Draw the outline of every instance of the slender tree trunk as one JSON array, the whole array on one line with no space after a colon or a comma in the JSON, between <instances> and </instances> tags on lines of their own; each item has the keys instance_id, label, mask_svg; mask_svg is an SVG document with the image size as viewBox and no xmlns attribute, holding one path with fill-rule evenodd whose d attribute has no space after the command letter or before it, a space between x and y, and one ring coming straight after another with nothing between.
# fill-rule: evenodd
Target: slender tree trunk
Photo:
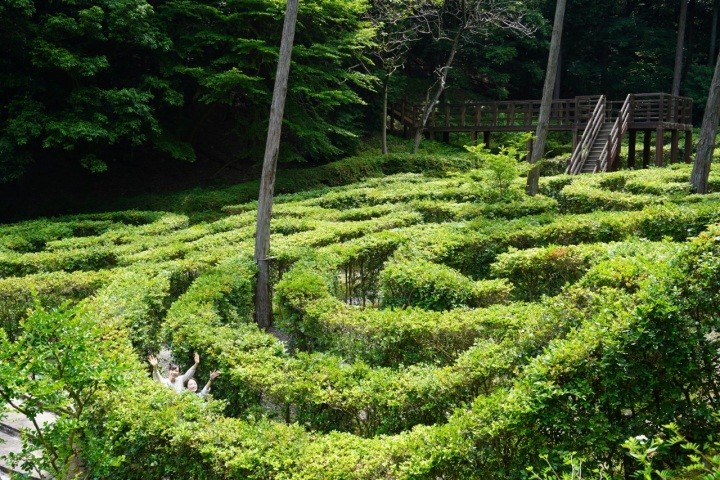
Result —
<instances>
[{"instance_id":1,"label":"slender tree trunk","mask_svg":"<svg viewBox=\"0 0 720 480\"><path fill-rule=\"evenodd\" d=\"M714 0L712 10L712 20L710 41L709 48L708 65L712 66L715 60L716 56L717 34L718 12L719 4L719 0Z\"/></svg>"},{"instance_id":2,"label":"slender tree trunk","mask_svg":"<svg viewBox=\"0 0 720 480\"><path fill-rule=\"evenodd\" d=\"M672 87L672 95L678 96L680 91L680 85L682 74L682 69L685 31L686 27L688 0L681 0L681 6L679 18L677 36L675 58L674 71Z\"/></svg>"},{"instance_id":3,"label":"slender tree trunk","mask_svg":"<svg viewBox=\"0 0 720 480\"><path fill-rule=\"evenodd\" d=\"M712 24L710 27L710 46L708 56L708 65L712 67L715 61L715 54L717 47L717 30L718 8L719 0L713 0Z\"/></svg>"},{"instance_id":4,"label":"slender tree trunk","mask_svg":"<svg viewBox=\"0 0 720 480\"><path fill-rule=\"evenodd\" d=\"M716 62L713 78L709 91L701 128L697 151L690 180L694 192L703 194L707 193L708 181L718 125L720 121L720 54Z\"/></svg>"},{"instance_id":5,"label":"slender tree trunk","mask_svg":"<svg viewBox=\"0 0 720 480\"><path fill-rule=\"evenodd\" d=\"M416 131L415 134L413 149L413 153L417 153L421 140L423 131L431 114L434 107L444 91L446 87L447 77L458 49L460 39L463 32L459 30L454 38L450 53L446 62L440 71L440 76L437 89L431 99L429 94L422 116L420 125Z\"/></svg>"},{"instance_id":6,"label":"slender tree trunk","mask_svg":"<svg viewBox=\"0 0 720 480\"><path fill-rule=\"evenodd\" d=\"M539 119L530 159L530 164L536 164L543 156L546 142L552 103L553 92L557 71L560 49L566 0L557 0L547 68L539 115ZM535 166L529 171L526 190L528 195L533 196L537 193L538 189L539 175L539 168Z\"/></svg>"},{"instance_id":7,"label":"slender tree trunk","mask_svg":"<svg viewBox=\"0 0 720 480\"><path fill-rule=\"evenodd\" d=\"M384 155L388 154L387 137L387 128L388 106L388 96L389 80L389 76L386 76L383 81L383 105L382 128L382 154Z\"/></svg>"},{"instance_id":8,"label":"slender tree trunk","mask_svg":"<svg viewBox=\"0 0 720 480\"><path fill-rule=\"evenodd\" d=\"M694 0L689 0L686 21L686 28L684 44L684 50L681 80L680 85L685 84L689 70L691 69L694 56L694 42L695 28L693 19L694 19L697 2Z\"/></svg>"},{"instance_id":9,"label":"slender tree trunk","mask_svg":"<svg viewBox=\"0 0 720 480\"><path fill-rule=\"evenodd\" d=\"M556 70L554 90L553 91L553 99L557 100L561 98L562 76L562 62L563 56L562 49L561 47L558 56L558 61Z\"/></svg>"},{"instance_id":10,"label":"slender tree trunk","mask_svg":"<svg viewBox=\"0 0 720 480\"><path fill-rule=\"evenodd\" d=\"M298 8L298 0L288 0L285 15L277 70L270 113L268 130L259 195L254 258L258 266L255 302L256 323L263 328L272 326L272 314L269 279L270 224L276 169L287 88Z\"/></svg>"}]
</instances>

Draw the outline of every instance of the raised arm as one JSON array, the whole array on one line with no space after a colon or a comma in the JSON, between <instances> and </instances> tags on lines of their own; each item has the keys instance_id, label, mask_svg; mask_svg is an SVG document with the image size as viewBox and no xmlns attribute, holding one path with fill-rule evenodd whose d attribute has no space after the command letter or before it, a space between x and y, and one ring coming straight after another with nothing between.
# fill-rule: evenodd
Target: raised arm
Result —
<instances>
[{"instance_id":1,"label":"raised arm","mask_svg":"<svg viewBox=\"0 0 720 480\"><path fill-rule=\"evenodd\" d=\"M157 357L154 355L148 355L148 361L152 367L153 371L153 380L166 386L170 386L170 381L166 378L163 377L157 367Z\"/></svg>"},{"instance_id":2,"label":"raised arm","mask_svg":"<svg viewBox=\"0 0 720 480\"><path fill-rule=\"evenodd\" d=\"M213 370L210 374L208 382L199 394L201 397L205 397L209 392L213 381L219 374L218 370Z\"/></svg>"},{"instance_id":3,"label":"raised arm","mask_svg":"<svg viewBox=\"0 0 720 480\"><path fill-rule=\"evenodd\" d=\"M179 379L182 385L183 384L194 375L197 368L200 362L199 354L196 351L194 354L194 364L181 376L176 379L176 383Z\"/></svg>"},{"instance_id":4,"label":"raised arm","mask_svg":"<svg viewBox=\"0 0 720 480\"><path fill-rule=\"evenodd\" d=\"M149 355L148 360L152 368L152 376L154 380L160 383L164 383L162 378L160 375L157 367L158 363L157 357L153 355Z\"/></svg>"}]
</instances>

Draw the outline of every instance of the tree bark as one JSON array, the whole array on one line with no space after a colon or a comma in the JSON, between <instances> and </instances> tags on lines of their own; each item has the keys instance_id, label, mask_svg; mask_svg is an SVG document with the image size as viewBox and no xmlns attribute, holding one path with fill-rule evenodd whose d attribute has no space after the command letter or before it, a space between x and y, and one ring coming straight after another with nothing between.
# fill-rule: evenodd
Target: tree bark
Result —
<instances>
[{"instance_id":1,"label":"tree bark","mask_svg":"<svg viewBox=\"0 0 720 480\"><path fill-rule=\"evenodd\" d=\"M708 65L712 66L716 58L717 34L718 13L719 13L720 0L713 0L712 15L712 20L710 42L709 48Z\"/></svg>"},{"instance_id":2,"label":"tree bark","mask_svg":"<svg viewBox=\"0 0 720 480\"><path fill-rule=\"evenodd\" d=\"M557 100L561 98L562 78L562 62L563 56L562 49L561 47L558 54L557 69L556 67L555 83L553 93L553 99Z\"/></svg>"},{"instance_id":3,"label":"tree bark","mask_svg":"<svg viewBox=\"0 0 720 480\"><path fill-rule=\"evenodd\" d=\"M413 153L417 153L421 140L423 131L435 105L444 91L446 86L447 78L448 74L453 62L458 49L460 39L462 35L462 30L459 30L454 38L450 53L445 64L440 70L440 76L437 89L431 99L429 98L425 105L420 125L415 133L413 148Z\"/></svg>"},{"instance_id":4,"label":"tree bark","mask_svg":"<svg viewBox=\"0 0 720 480\"><path fill-rule=\"evenodd\" d=\"M717 40L717 30L718 14L719 0L714 0L712 8L712 20L710 41L709 48L708 65L712 66L715 60Z\"/></svg>"},{"instance_id":5,"label":"tree bark","mask_svg":"<svg viewBox=\"0 0 720 480\"><path fill-rule=\"evenodd\" d=\"M383 106L382 129L382 154L384 155L388 154L387 137L387 128L388 106L388 92L389 76L386 76L383 82Z\"/></svg>"},{"instance_id":6,"label":"tree bark","mask_svg":"<svg viewBox=\"0 0 720 480\"><path fill-rule=\"evenodd\" d=\"M682 68L685 32L687 21L687 16L688 0L681 0L681 6L678 24L675 58L673 81L672 86L672 95L678 96L680 91L680 85L682 74Z\"/></svg>"},{"instance_id":7,"label":"tree bark","mask_svg":"<svg viewBox=\"0 0 720 480\"><path fill-rule=\"evenodd\" d=\"M535 164L543 157L549 124L555 80L557 72L566 2L566 0L557 0L547 68L537 127L530 160L530 164ZM528 195L533 196L537 194L539 178L539 168L535 165L528 174L527 185L526 191Z\"/></svg>"},{"instance_id":8,"label":"tree bark","mask_svg":"<svg viewBox=\"0 0 720 480\"><path fill-rule=\"evenodd\" d=\"M696 0L689 0L686 19L686 27L684 45L684 52L680 86L686 83L688 73L691 69L694 56L694 50L695 44L694 40L695 30L694 19L697 2Z\"/></svg>"},{"instance_id":9,"label":"tree bark","mask_svg":"<svg viewBox=\"0 0 720 480\"><path fill-rule=\"evenodd\" d=\"M270 225L276 169L287 88L298 8L298 0L288 0L285 15L277 70L269 119L268 132L265 149L259 195L254 257L258 267L255 302L256 323L262 328L269 328L272 324L272 313L270 293L269 271Z\"/></svg>"},{"instance_id":10,"label":"tree bark","mask_svg":"<svg viewBox=\"0 0 720 480\"><path fill-rule=\"evenodd\" d=\"M697 148L697 152L690 179L693 191L703 194L707 193L708 181L718 125L720 121L720 54L716 62L713 78L709 91L700 133L700 137Z\"/></svg>"}]
</instances>

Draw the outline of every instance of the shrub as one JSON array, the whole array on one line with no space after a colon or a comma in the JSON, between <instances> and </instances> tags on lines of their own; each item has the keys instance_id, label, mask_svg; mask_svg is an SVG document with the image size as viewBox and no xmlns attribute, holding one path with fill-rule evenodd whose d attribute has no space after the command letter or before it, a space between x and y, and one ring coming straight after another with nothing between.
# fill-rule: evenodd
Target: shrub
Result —
<instances>
[{"instance_id":1,"label":"shrub","mask_svg":"<svg viewBox=\"0 0 720 480\"><path fill-rule=\"evenodd\" d=\"M557 246L541 247L518 251L514 249L499 255L490 268L494 276L508 279L514 285L517 298L522 300L531 301L542 295L556 295L566 283L575 283L585 272L595 262L604 254L607 247L603 244L595 244L590 246Z\"/></svg>"},{"instance_id":2,"label":"shrub","mask_svg":"<svg viewBox=\"0 0 720 480\"><path fill-rule=\"evenodd\" d=\"M421 260L396 260L387 264L380 276L381 303L385 308L415 306L431 310L448 310L461 306L477 306L494 298L505 300L503 295L508 293L508 286L503 283L485 283L478 285L456 270L439 264Z\"/></svg>"}]
</instances>

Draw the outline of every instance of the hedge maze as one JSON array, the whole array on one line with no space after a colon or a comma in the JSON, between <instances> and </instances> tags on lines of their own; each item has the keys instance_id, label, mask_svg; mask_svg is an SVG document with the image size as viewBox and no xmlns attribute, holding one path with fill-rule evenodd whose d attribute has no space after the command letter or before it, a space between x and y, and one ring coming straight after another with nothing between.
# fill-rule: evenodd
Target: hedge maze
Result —
<instances>
[{"instance_id":1,"label":"hedge maze","mask_svg":"<svg viewBox=\"0 0 720 480\"><path fill-rule=\"evenodd\" d=\"M671 420L701 439L717 426L709 412L718 400L718 338L720 275L720 176L712 176L709 196L690 195L686 183L689 167L679 167L572 177L563 175L543 178L539 197L524 197L520 177L508 193L498 194L483 169L394 174L337 187L280 195L273 210L271 249L274 260L275 328L282 333L261 331L252 323L254 265L252 261L255 204L224 205L219 220L193 221L177 213L126 211L39 220L0 227L0 326L11 340L21 332L27 312L38 301L47 308L78 303L91 321L104 324L119 347L132 356L133 386L99 397L88 434L115 462L87 458L87 468L96 478L358 478L527 478L526 466L543 465L542 453L561 466L563 452L578 452L591 467L617 476L630 467L621 444L632 435L655 435ZM180 364L188 363L194 351L201 353L200 380L215 368L221 371L210 403L171 395L150 382L145 356L167 344Z\"/></svg>"}]
</instances>

